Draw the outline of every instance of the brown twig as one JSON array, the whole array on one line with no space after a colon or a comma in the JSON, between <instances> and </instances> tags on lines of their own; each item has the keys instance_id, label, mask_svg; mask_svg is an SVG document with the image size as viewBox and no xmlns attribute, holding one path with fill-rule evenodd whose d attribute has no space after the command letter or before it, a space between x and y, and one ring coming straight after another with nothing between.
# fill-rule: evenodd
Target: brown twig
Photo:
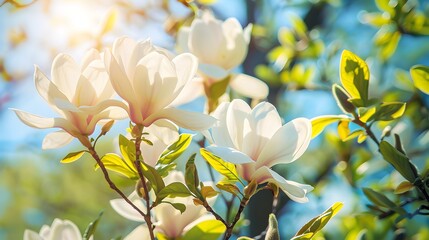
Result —
<instances>
[{"instance_id":1,"label":"brown twig","mask_svg":"<svg viewBox=\"0 0 429 240\"><path fill-rule=\"evenodd\" d=\"M151 212L150 214L151 207L148 188L146 182L146 178L144 177L142 167L140 161L140 157L142 157L140 147L142 139L142 134L143 128L139 128L142 129L138 131L137 136L135 142L136 155L136 159L134 163L140 178L140 180L142 184L144 192L144 197L146 204L147 213L145 216L145 221L147 224L149 231L151 239L154 240L155 238L153 230L154 228L151 218Z\"/></svg>"}]
</instances>

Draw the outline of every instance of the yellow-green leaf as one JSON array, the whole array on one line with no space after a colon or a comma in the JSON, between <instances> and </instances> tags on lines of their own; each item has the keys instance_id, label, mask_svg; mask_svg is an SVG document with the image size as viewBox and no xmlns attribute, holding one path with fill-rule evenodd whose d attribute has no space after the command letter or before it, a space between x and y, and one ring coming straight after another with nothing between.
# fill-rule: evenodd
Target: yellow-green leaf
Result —
<instances>
[{"instance_id":1,"label":"yellow-green leaf","mask_svg":"<svg viewBox=\"0 0 429 240\"><path fill-rule=\"evenodd\" d=\"M180 240L198 239L211 240L217 240L226 230L226 229L225 225L221 222L217 220L211 219L213 220L207 220L199 223L188 231L181 237L180 236Z\"/></svg>"},{"instance_id":2,"label":"yellow-green leaf","mask_svg":"<svg viewBox=\"0 0 429 240\"><path fill-rule=\"evenodd\" d=\"M158 162L158 163L165 164L169 164L176 160L187 148L190 144L192 140L192 135L190 134L181 134L177 140L173 143L167 147L167 149L162 153Z\"/></svg>"},{"instance_id":3,"label":"yellow-green leaf","mask_svg":"<svg viewBox=\"0 0 429 240\"><path fill-rule=\"evenodd\" d=\"M203 148L199 150L202 156L215 170L227 178L228 180L233 181L239 181L239 178L236 169L235 165L231 163L225 161L219 157L210 152Z\"/></svg>"},{"instance_id":4,"label":"yellow-green leaf","mask_svg":"<svg viewBox=\"0 0 429 240\"><path fill-rule=\"evenodd\" d=\"M142 169L144 177L150 182L153 189L154 189L155 193L159 193L165 186L165 184L161 176L156 170L156 169L142 162L141 163Z\"/></svg>"},{"instance_id":5,"label":"yellow-green leaf","mask_svg":"<svg viewBox=\"0 0 429 240\"><path fill-rule=\"evenodd\" d=\"M166 186L159 191L157 195L157 198L161 200L167 197L173 198L178 197L186 197L191 196L191 194L189 190L183 183L178 182L174 182Z\"/></svg>"},{"instance_id":6,"label":"yellow-green leaf","mask_svg":"<svg viewBox=\"0 0 429 240\"><path fill-rule=\"evenodd\" d=\"M387 103L382 103L377 109L375 115L374 113L373 119L377 120L378 121L388 121L396 119L400 117L404 114L406 107L406 103L398 102L389 102Z\"/></svg>"},{"instance_id":7,"label":"yellow-green leaf","mask_svg":"<svg viewBox=\"0 0 429 240\"><path fill-rule=\"evenodd\" d=\"M404 181L402 182L398 185L394 191L395 194L400 194L410 191L414 186L413 184L408 181Z\"/></svg>"},{"instance_id":8,"label":"yellow-green leaf","mask_svg":"<svg viewBox=\"0 0 429 240\"><path fill-rule=\"evenodd\" d=\"M358 110L359 120L365 123L369 121L368 120L372 119L372 118L376 112L376 108L375 106L373 107L362 107L358 108Z\"/></svg>"},{"instance_id":9,"label":"yellow-green leaf","mask_svg":"<svg viewBox=\"0 0 429 240\"><path fill-rule=\"evenodd\" d=\"M325 116L321 116L311 119L312 127L312 138L314 138L320 134L327 126L333 123L337 122L341 120L349 121L351 120L350 117L349 117L345 115L323 115Z\"/></svg>"},{"instance_id":10,"label":"yellow-green leaf","mask_svg":"<svg viewBox=\"0 0 429 240\"><path fill-rule=\"evenodd\" d=\"M237 196L239 194L240 190L236 185L225 181L221 181L216 184L216 185L219 189L230 193Z\"/></svg>"},{"instance_id":11,"label":"yellow-green leaf","mask_svg":"<svg viewBox=\"0 0 429 240\"><path fill-rule=\"evenodd\" d=\"M204 199L213 197L217 195L218 193L217 191L212 188L214 187L208 186L202 186L201 191L201 193Z\"/></svg>"},{"instance_id":12,"label":"yellow-green leaf","mask_svg":"<svg viewBox=\"0 0 429 240\"><path fill-rule=\"evenodd\" d=\"M415 87L426 94L429 94L429 67L427 66L420 65L416 65L412 67L410 71Z\"/></svg>"},{"instance_id":13,"label":"yellow-green leaf","mask_svg":"<svg viewBox=\"0 0 429 240\"><path fill-rule=\"evenodd\" d=\"M197 2L201 3L199 4L207 5L211 5L215 4L218 0L197 0Z\"/></svg>"},{"instance_id":14,"label":"yellow-green leaf","mask_svg":"<svg viewBox=\"0 0 429 240\"><path fill-rule=\"evenodd\" d=\"M344 50L341 57L340 66L340 74L341 82L343 86L352 98L362 99L364 103L368 100L368 96L369 76L370 76L369 71L367 64L363 60L353 53L347 50Z\"/></svg>"},{"instance_id":15,"label":"yellow-green leaf","mask_svg":"<svg viewBox=\"0 0 429 240\"><path fill-rule=\"evenodd\" d=\"M356 109L356 107L350 102L348 100L350 97L346 91L340 86L336 84L333 84L332 88L332 92L337 104L344 113L354 113Z\"/></svg>"},{"instance_id":16,"label":"yellow-green leaf","mask_svg":"<svg viewBox=\"0 0 429 240\"><path fill-rule=\"evenodd\" d=\"M385 141L381 141L379 148L380 152L383 156L383 158L391 164L404 178L410 182L414 182L418 176L417 170L415 166L409 161L408 157L399 151L389 143Z\"/></svg>"},{"instance_id":17,"label":"yellow-green leaf","mask_svg":"<svg viewBox=\"0 0 429 240\"><path fill-rule=\"evenodd\" d=\"M126 161L124 161L121 157L116 154L112 153L107 153L109 154L104 155L101 160L106 168L109 170L113 171L131 179L138 178L138 174L134 167L134 165L128 165ZM95 167L95 169L99 169L98 163Z\"/></svg>"},{"instance_id":18,"label":"yellow-green leaf","mask_svg":"<svg viewBox=\"0 0 429 240\"><path fill-rule=\"evenodd\" d=\"M128 139L124 136L123 135L119 135L119 143L120 151L126 163L133 166L136 159L135 152L136 154L136 149L134 143Z\"/></svg>"},{"instance_id":19,"label":"yellow-green leaf","mask_svg":"<svg viewBox=\"0 0 429 240\"><path fill-rule=\"evenodd\" d=\"M64 163L70 163L75 161L81 158L85 152L85 151L81 150L83 151L73 152L68 154L59 162Z\"/></svg>"},{"instance_id":20,"label":"yellow-green leaf","mask_svg":"<svg viewBox=\"0 0 429 240\"><path fill-rule=\"evenodd\" d=\"M332 217L336 215L339 210L343 207L343 203L339 202L336 202L336 203L326 210L321 214L312 219L301 228L292 239L293 240L301 239L300 240L306 239L310 239L328 223Z\"/></svg>"}]
</instances>

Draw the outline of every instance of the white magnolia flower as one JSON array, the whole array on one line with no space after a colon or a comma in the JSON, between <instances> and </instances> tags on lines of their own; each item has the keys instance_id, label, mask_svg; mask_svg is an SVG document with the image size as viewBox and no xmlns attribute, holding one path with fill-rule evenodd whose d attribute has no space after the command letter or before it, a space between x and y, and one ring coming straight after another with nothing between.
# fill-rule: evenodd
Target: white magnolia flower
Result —
<instances>
[{"instance_id":1,"label":"white magnolia flower","mask_svg":"<svg viewBox=\"0 0 429 240\"><path fill-rule=\"evenodd\" d=\"M149 40L138 42L126 37L115 40L112 51L105 52L105 63L110 76L113 87L120 97L124 99L128 104L127 111L132 122L148 127L157 120L162 119L168 119L182 127L193 130L201 130L209 128L215 121L212 117L199 113L180 110L172 107L176 101L180 101L182 91L195 75L198 63L196 58L191 54L182 54L173 58L164 50L153 46Z\"/></svg>"},{"instance_id":2,"label":"white magnolia flower","mask_svg":"<svg viewBox=\"0 0 429 240\"><path fill-rule=\"evenodd\" d=\"M154 208L154 225L156 226L155 231L163 234L169 238L173 239L181 236L194 226L204 220L213 219L212 215L209 215L203 206L195 206L193 202L193 197L187 197L183 198L167 198L163 201L168 201L174 203L181 203L186 206L186 210L182 213L181 213L170 205L164 203L159 205ZM111 200L111 204L115 211L124 217L133 221L144 222L144 218L134 209L122 199ZM149 234L147 225L143 224L138 227L129 234L124 240L138 240L149 239ZM167 185L173 182L185 182L183 173L178 171L172 171L164 180L166 185ZM142 201L134 191L130 196L129 199L145 213L145 208ZM214 201L214 197L209 200Z\"/></svg>"},{"instance_id":3,"label":"white magnolia flower","mask_svg":"<svg viewBox=\"0 0 429 240\"><path fill-rule=\"evenodd\" d=\"M34 76L36 88L41 96L45 99L52 109L59 113L61 117L55 118L46 118L35 115L19 110L13 109L22 122L34 128L62 128L62 130L47 135L44 140L42 145L43 149L56 148L66 145L75 137L91 135L95 131L96 123L103 119L123 119L126 115L121 108L113 107L124 105L123 103L110 99L114 93L113 89L110 84L108 75L105 70L99 54L96 50L92 49L86 55L79 66L70 56L63 54L59 54L53 61L51 74L52 82L36 66Z\"/></svg>"},{"instance_id":4,"label":"white magnolia flower","mask_svg":"<svg viewBox=\"0 0 429 240\"><path fill-rule=\"evenodd\" d=\"M39 233L35 232L31 230L25 230L23 240L82 240L82 236L77 226L73 222L66 220L54 219L54 220L51 226L46 225L42 226L42 227ZM92 237L89 239L93 239Z\"/></svg>"},{"instance_id":5,"label":"white magnolia flower","mask_svg":"<svg viewBox=\"0 0 429 240\"><path fill-rule=\"evenodd\" d=\"M244 30L236 18L229 18L223 22L214 18L212 14L208 12L204 12L201 18L195 18L190 27L182 27L179 32L177 41L179 51L193 53L199 60L199 70L204 79L206 86L226 78L227 76L231 76L230 85L233 89L242 95L256 99L264 99L268 94L268 88L266 84L258 79L244 74L231 74L231 71L242 63L247 55L252 25L248 25ZM202 84L200 89L203 89Z\"/></svg>"},{"instance_id":6,"label":"white magnolia flower","mask_svg":"<svg viewBox=\"0 0 429 240\"><path fill-rule=\"evenodd\" d=\"M219 121L211 130L211 134L207 134L209 139L214 145L207 148L216 155L227 161L237 164L237 171L240 176L247 181L256 180L259 184L267 182L272 182L278 186L293 200L299 202L308 202L306 194L313 189L311 186L302 184L287 180L269 168L273 166L282 163L290 163L294 161L302 155L308 147L311 137L311 124L309 120L304 118L298 118L293 120L282 126L281 119L276 109L272 104L265 102L259 103L253 110L243 100L235 100L230 103L224 103L219 106L213 114Z\"/></svg>"},{"instance_id":7,"label":"white magnolia flower","mask_svg":"<svg viewBox=\"0 0 429 240\"><path fill-rule=\"evenodd\" d=\"M144 136L147 140L151 141L153 145L142 143L140 147L143 159L144 159L145 163L149 165L154 167L159 159L161 155L167 147L169 145L176 141L179 137L178 128L176 125L169 121L165 120L158 120L153 124L149 127L143 130L149 134Z\"/></svg>"}]
</instances>

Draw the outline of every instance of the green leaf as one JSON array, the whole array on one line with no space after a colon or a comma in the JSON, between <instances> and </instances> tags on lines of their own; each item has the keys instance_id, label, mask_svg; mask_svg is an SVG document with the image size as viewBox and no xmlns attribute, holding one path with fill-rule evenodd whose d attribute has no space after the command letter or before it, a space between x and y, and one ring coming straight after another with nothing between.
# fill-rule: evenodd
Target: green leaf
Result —
<instances>
[{"instance_id":1,"label":"green leaf","mask_svg":"<svg viewBox=\"0 0 429 240\"><path fill-rule=\"evenodd\" d=\"M136 149L134 143L128 139L124 136L120 134L119 137L119 145L120 151L125 161L130 165L134 165L133 163L136 159L135 152L136 154Z\"/></svg>"},{"instance_id":2,"label":"green leaf","mask_svg":"<svg viewBox=\"0 0 429 240\"><path fill-rule=\"evenodd\" d=\"M216 101L225 93L227 88L229 84L230 78L228 75L227 77L219 81L214 82L214 83L209 86L205 86L205 90L208 98L209 98Z\"/></svg>"},{"instance_id":3,"label":"green leaf","mask_svg":"<svg viewBox=\"0 0 429 240\"><path fill-rule=\"evenodd\" d=\"M369 70L367 64L363 60L353 53L347 50L344 50L341 57L340 66L340 76L341 82L343 86L352 98L362 99L365 105L368 99L369 76Z\"/></svg>"},{"instance_id":4,"label":"green leaf","mask_svg":"<svg viewBox=\"0 0 429 240\"><path fill-rule=\"evenodd\" d=\"M226 230L226 229L225 225L221 222L213 219L214 220L207 220L199 223L184 234L180 239L181 240L201 239L208 240L217 240Z\"/></svg>"},{"instance_id":5,"label":"green leaf","mask_svg":"<svg viewBox=\"0 0 429 240\"><path fill-rule=\"evenodd\" d=\"M100 213L96 219L88 225L83 235L83 240L89 240L91 236L93 236L98 225L100 219L103 214L103 212L100 212Z\"/></svg>"},{"instance_id":6,"label":"green leaf","mask_svg":"<svg viewBox=\"0 0 429 240\"><path fill-rule=\"evenodd\" d=\"M107 153L109 154L104 155L101 160L106 168L109 170L113 171L122 175L129 178L133 179L138 178L138 174L136 170L133 165L129 165L126 161L116 154L112 153ZM99 168L98 163L95 167L96 171Z\"/></svg>"},{"instance_id":7,"label":"green leaf","mask_svg":"<svg viewBox=\"0 0 429 240\"><path fill-rule=\"evenodd\" d=\"M202 156L214 169L229 180L232 181L239 181L238 173L237 173L235 165L231 163L225 161L219 157L210 152L203 148L202 149L201 147L200 152Z\"/></svg>"},{"instance_id":8,"label":"green leaf","mask_svg":"<svg viewBox=\"0 0 429 240\"><path fill-rule=\"evenodd\" d=\"M157 195L157 198L161 200L167 197L171 198L180 197L186 197L191 196L191 194L189 190L183 183L178 182L174 182L166 186L159 191Z\"/></svg>"},{"instance_id":9,"label":"green leaf","mask_svg":"<svg viewBox=\"0 0 429 240\"><path fill-rule=\"evenodd\" d=\"M353 113L356 111L356 107L351 103L348 100L350 97L346 91L340 86L336 84L335 83L332 87L332 92L337 104L344 113Z\"/></svg>"},{"instance_id":10,"label":"green leaf","mask_svg":"<svg viewBox=\"0 0 429 240\"><path fill-rule=\"evenodd\" d=\"M161 177L165 178L169 173L170 172L175 169L176 169L177 165L178 164L172 163L171 164L159 166L156 169L157 171Z\"/></svg>"},{"instance_id":11,"label":"green leaf","mask_svg":"<svg viewBox=\"0 0 429 240\"><path fill-rule=\"evenodd\" d=\"M221 190L228 192L236 196L240 193L240 190L236 185L229 182L223 181L221 181L217 183L216 186L218 188Z\"/></svg>"},{"instance_id":12,"label":"green leaf","mask_svg":"<svg viewBox=\"0 0 429 240\"><path fill-rule=\"evenodd\" d=\"M165 184L162 178L158 172L157 173L156 169L148 165L143 162L140 162L142 167L144 177L151 183L152 188L153 188L155 193L158 194L165 186Z\"/></svg>"},{"instance_id":13,"label":"green leaf","mask_svg":"<svg viewBox=\"0 0 429 240\"><path fill-rule=\"evenodd\" d=\"M396 212L402 215L406 215L407 213L404 209L398 206L392 201L382 194L373 190L369 188L363 188L364 193L368 198L371 202L378 206L383 207L394 210Z\"/></svg>"},{"instance_id":14,"label":"green leaf","mask_svg":"<svg viewBox=\"0 0 429 240\"><path fill-rule=\"evenodd\" d=\"M339 202L336 202L336 203L326 210L321 214L312 219L301 228L292 239L293 240L298 240L310 239L328 223L333 216L335 216L338 211L343 207L343 203Z\"/></svg>"},{"instance_id":15,"label":"green leaf","mask_svg":"<svg viewBox=\"0 0 429 240\"><path fill-rule=\"evenodd\" d=\"M78 152L73 152L68 154L59 162L63 163L70 163L75 161L81 158L86 151L83 150Z\"/></svg>"},{"instance_id":16,"label":"green leaf","mask_svg":"<svg viewBox=\"0 0 429 240\"><path fill-rule=\"evenodd\" d=\"M349 117L345 115L324 115L326 116L321 116L311 119L312 129L312 138L314 138L320 134L327 126L331 124L339 121L342 120L350 121L351 120L350 117Z\"/></svg>"},{"instance_id":17,"label":"green leaf","mask_svg":"<svg viewBox=\"0 0 429 240\"><path fill-rule=\"evenodd\" d=\"M391 102L387 103L383 103L377 108L376 112L373 116L372 118L377 121L390 121L396 119L400 117L404 114L406 107L406 103L398 102Z\"/></svg>"},{"instance_id":18,"label":"green leaf","mask_svg":"<svg viewBox=\"0 0 429 240\"><path fill-rule=\"evenodd\" d=\"M196 195L199 196L201 195L198 189L200 183L197 170L194 162L196 154L195 153L191 155L187 162L185 170L185 182L190 191Z\"/></svg>"},{"instance_id":19,"label":"green leaf","mask_svg":"<svg viewBox=\"0 0 429 240\"><path fill-rule=\"evenodd\" d=\"M360 120L365 123L373 119L373 117L376 112L376 107L359 107L358 110L359 120Z\"/></svg>"},{"instance_id":20,"label":"green leaf","mask_svg":"<svg viewBox=\"0 0 429 240\"><path fill-rule=\"evenodd\" d=\"M404 181L402 182L395 188L394 193L397 194L402 194L411 190L414 186L413 184L408 181Z\"/></svg>"},{"instance_id":21,"label":"green leaf","mask_svg":"<svg viewBox=\"0 0 429 240\"><path fill-rule=\"evenodd\" d=\"M385 196L384 195L369 188L363 188L363 191L364 193L371 202L378 206L379 206L392 209L396 207L396 204L389 199Z\"/></svg>"},{"instance_id":22,"label":"green leaf","mask_svg":"<svg viewBox=\"0 0 429 240\"><path fill-rule=\"evenodd\" d=\"M181 203L175 203L164 201L162 202L160 203L163 203L168 204L175 208L175 209L180 211L182 215L186 209L186 205Z\"/></svg>"},{"instance_id":23,"label":"green leaf","mask_svg":"<svg viewBox=\"0 0 429 240\"><path fill-rule=\"evenodd\" d=\"M412 183L414 183L418 176L417 170L415 166L409 160L404 154L399 151L389 143L383 140L380 144L379 149L385 160L389 162L405 179Z\"/></svg>"},{"instance_id":24,"label":"green leaf","mask_svg":"<svg viewBox=\"0 0 429 240\"><path fill-rule=\"evenodd\" d=\"M220 193L216 191L213 187L209 186L202 186L201 189L201 194L204 199L210 198L215 196Z\"/></svg>"},{"instance_id":25,"label":"green leaf","mask_svg":"<svg viewBox=\"0 0 429 240\"><path fill-rule=\"evenodd\" d=\"M300 38L306 38L307 36L307 31L308 31L307 27L305 23L299 16L293 14L289 16L291 17L290 18L291 24L294 30Z\"/></svg>"},{"instance_id":26,"label":"green leaf","mask_svg":"<svg viewBox=\"0 0 429 240\"><path fill-rule=\"evenodd\" d=\"M413 80L415 87L426 94L429 94L429 68L428 66L418 65L414 65L410 70L411 76Z\"/></svg>"},{"instance_id":27,"label":"green leaf","mask_svg":"<svg viewBox=\"0 0 429 240\"><path fill-rule=\"evenodd\" d=\"M269 216L269 223L267 231L265 238L265 240L280 240L279 230L278 227L278 223L276 218L274 214L271 213Z\"/></svg>"},{"instance_id":28,"label":"green leaf","mask_svg":"<svg viewBox=\"0 0 429 240\"><path fill-rule=\"evenodd\" d=\"M176 160L187 148L190 144L192 140L192 135L190 134L181 134L177 140L173 143L167 147L161 155L159 160L158 163L163 164L169 164Z\"/></svg>"},{"instance_id":29,"label":"green leaf","mask_svg":"<svg viewBox=\"0 0 429 240\"><path fill-rule=\"evenodd\" d=\"M240 236L242 237L238 237L237 240L253 240L255 239L245 236Z\"/></svg>"}]
</instances>

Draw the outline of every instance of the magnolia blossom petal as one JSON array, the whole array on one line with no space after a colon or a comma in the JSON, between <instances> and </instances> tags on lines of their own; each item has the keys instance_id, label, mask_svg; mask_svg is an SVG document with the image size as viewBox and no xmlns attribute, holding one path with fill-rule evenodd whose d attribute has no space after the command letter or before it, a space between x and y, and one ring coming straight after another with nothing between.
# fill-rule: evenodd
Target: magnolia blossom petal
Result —
<instances>
[{"instance_id":1,"label":"magnolia blossom petal","mask_svg":"<svg viewBox=\"0 0 429 240\"><path fill-rule=\"evenodd\" d=\"M39 234L31 230L28 230L28 229L24 231L24 233L23 240L44 240Z\"/></svg>"},{"instance_id":2,"label":"magnolia blossom petal","mask_svg":"<svg viewBox=\"0 0 429 240\"><path fill-rule=\"evenodd\" d=\"M177 77L178 82L176 86L175 92L177 91L181 91L187 82L188 83L194 76L198 68L198 59L193 55L189 53L185 53L177 56L172 60L175 66Z\"/></svg>"},{"instance_id":3,"label":"magnolia blossom petal","mask_svg":"<svg viewBox=\"0 0 429 240\"><path fill-rule=\"evenodd\" d=\"M183 104L188 103L194 100L199 97L204 95L204 86L203 79L201 78L194 78L186 84L180 93L169 106L179 106Z\"/></svg>"},{"instance_id":4,"label":"magnolia blossom petal","mask_svg":"<svg viewBox=\"0 0 429 240\"><path fill-rule=\"evenodd\" d=\"M242 100L233 100L230 104L227 110L226 121L226 126L232 141L236 149L242 149L242 145L244 136L244 132L249 131L245 128L250 126L244 124L245 120L248 116L251 111L251 109L247 103Z\"/></svg>"},{"instance_id":5,"label":"magnolia blossom petal","mask_svg":"<svg viewBox=\"0 0 429 240\"><path fill-rule=\"evenodd\" d=\"M68 55L64 54L58 54L54 60L52 64L51 74L52 78L52 82L56 85L61 92L65 94L70 101L72 101L72 99L75 94L76 87L81 74L80 70L80 66L73 60L73 58Z\"/></svg>"},{"instance_id":6,"label":"magnolia blossom petal","mask_svg":"<svg viewBox=\"0 0 429 240\"><path fill-rule=\"evenodd\" d=\"M175 123L179 126L187 129L192 130L198 131L207 129L211 127L215 123L216 119L208 115L200 113L187 111L174 108L165 108L152 115L144 121L144 126L148 126L157 120L162 119L167 119Z\"/></svg>"},{"instance_id":7,"label":"magnolia blossom petal","mask_svg":"<svg viewBox=\"0 0 429 240\"><path fill-rule=\"evenodd\" d=\"M139 222L145 222L144 217L135 209L127 203L124 199L120 198L121 199L116 199L110 200L110 203L113 209L119 214L127 219ZM138 196L136 192L134 191L128 198L141 210L145 213L145 207L141 200Z\"/></svg>"},{"instance_id":8,"label":"magnolia blossom petal","mask_svg":"<svg viewBox=\"0 0 429 240\"><path fill-rule=\"evenodd\" d=\"M191 27L189 39L189 47L191 52L203 59L205 63L218 65L219 59L220 50L225 47L226 44L224 34L219 20L214 19L213 17L208 14L204 14L203 19L195 19L192 24Z\"/></svg>"},{"instance_id":9,"label":"magnolia blossom petal","mask_svg":"<svg viewBox=\"0 0 429 240\"><path fill-rule=\"evenodd\" d=\"M200 63L199 65L199 69L203 75L205 75L209 82L211 82L220 80L224 79L229 76L229 71L228 71L223 68L219 66L210 64Z\"/></svg>"},{"instance_id":10,"label":"magnolia blossom petal","mask_svg":"<svg viewBox=\"0 0 429 240\"><path fill-rule=\"evenodd\" d=\"M179 31L177 35L177 49L175 49L179 52L190 52L188 44L189 42L189 38L190 28L188 27L182 26L179 30Z\"/></svg>"},{"instance_id":11,"label":"magnolia blossom petal","mask_svg":"<svg viewBox=\"0 0 429 240\"><path fill-rule=\"evenodd\" d=\"M270 167L280 163L288 163L292 162L298 158L304 153L308 146L310 142L311 138L311 123L309 119L303 118L298 118L289 122L280 128L268 142L260 154L257 161L257 168L262 166L266 166Z\"/></svg>"},{"instance_id":12,"label":"magnolia blossom petal","mask_svg":"<svg viewBox=\"0 0 429 240\"><path fill-rule=\"evenodd\" d=\"M54 239L73 240L77 240L82 239L81 234L79 230L75 224L73 222L66 220L63 221L58 219L55 219L51 227L50 234L50 239Z\"/></svg>"},{"instance_id":13,"label":"magnolia blossom petal","mask_svg":"<svg viewBox=\"0 0 429 240\"><path fill-rule=\"evenodd\" d=\"M60 113L62 112L58 109L58 108L55 103L56 99L60 99L64 101L70 101L57 87L54 83L49 80L40 70L37 65L36 67L35 65L34 79L36 88L40 96L47 101L54 110Z\"/></svg>"},{"instance_id":14,"label":"magnolia blossom petal","mask_svg":"<svg viewBox=\"0 0 429 240\"><path fill-rule=\"evenodd\" d=\"M109 73L112 86L115 90L118 95L126 101L129 102L134 102L135 100L134 91L129 80L127 75L124 71L124 69L120 67L117 61L110 51L106 51L104 55L104 59L106 67Z\"/></svg>"},{"instance_id":15,"label":"magnolia blossom petal","mask_svg":"<svg viewBox=\"0 0 429 240\"><path fill-rule=\"evenodd\" d=\"M16 109L10 109L13 110L21 121L27 125L36 128L43 129L48 128L59 127L67 129L69 129L73 128L71 124L64 119L58 118L48 118L42 117Z\"/></svg>"},{"instance_id":16,"label":"magnolia blossom petal","mask_svg":"<svg viewBox=\"0 0 429 240\"><path fill-rule=\"evenodd\" d=\"M255 106L247 120L243 123L250 126L244 128L247 132L243 132L244 139L242 149L243 152L247 154L253 159L258 159L259 155L266 144L276 132L282 125L282 121L275 107L271 104L267 102L262 102Z\"/></svg>"},{"instance_id":17,"label":"magnolia blossom petal","mask_svg":"<svg viewBox=\"0 0 429 240\"><path fill-rule=\"evenodd\" d=\"M231 77L230 85L233 90L242 95L250 98L259 100L264 99L268 96L269 90L268 85L262 81L254 77L244 74L236 74Z\"/></svg>"},{"instance_id":18,"label":"magnolia blossom petal","mask_svg":"<svg viewBox=\"0 0 429 240\"><path fill-rule=\"evenodd\" d=\"M60 131L59 131L47 134L44 139L42 145L42 149L53 149L62 147L70 143L74 138L73 136L66 132L62 130Z\"/></svg>"},{"instance_id":19,"label":"magnolia blossom petal","mask_svg":"<svg viewBox=\"0 0 429 240\"><path fill-rule=\"evenodd\" d=\"M236 18L229 18L222 23L223 32L226 39L226 47L225 52L222 54L228 57L225 60L222 65L226 69L231 69L241 64L244 60L247 54L248 47L248 43L243 35L243 30L241 25Z\"/></svg>"},{"instance_id":20,"label":"magnolia blossom petal","mask_svg":"<svg viewBox=\"0 0 429 240\"><path fill-rule=\"evenodd\" d=\"M313 190L312 186L291 181L285 179L280 175L267 167L262 167L256 172L254 177L259 177L263 176L266 178L263 182L271 182L275 184L292 200L300 203L304 203L309 201L306 195L309 192ZM267 178L268 175L272 178ZM259 174L259 176L255 175Z\"/></svg>"},{"instance_id":21,"label":"magnolia blossom petal","mask_svg":"<svg viewBox=\"0 0 429 240\"><path fill-rule=\"evenodd\" d=\"M224 160L231 163L236 164L241 164L252 163L254 162L250 157L243 153L233 148L227 147L218 146L214 145L215 146L210 146L206 148L208 150L214 154L220 157Z\"/></svg>"},{"instance_id":22,"label":"magnolia blossom petal","mask_svg":"<svg viewBox=\"0 0 429 240\"><path fill-rule=\"evenodd\" d=\"M139 240L150 239L150 235L149 230L147 226L148 225L141 224L143 225L140 225L136 228L129 234L123 239L125 240Z\"/></svg>"},{"instance_id":23,"label":"magnolia blossom petal","mask_svg":"<svg viewBox=\"0 0 429 240\"><path fill-rule=\"evenodd\" d=\"M226 125L226 121L227 111L229 107L230 103L228 102L222 102L216 109L212 114L212 116L216 118L218 120L211 130L211 137L208 138L211 143L215 143L218 145L222 146L233 147L234 145L232 141ZM204 132L205 135L208 132Z\"/></svg>"}]
</instances>

